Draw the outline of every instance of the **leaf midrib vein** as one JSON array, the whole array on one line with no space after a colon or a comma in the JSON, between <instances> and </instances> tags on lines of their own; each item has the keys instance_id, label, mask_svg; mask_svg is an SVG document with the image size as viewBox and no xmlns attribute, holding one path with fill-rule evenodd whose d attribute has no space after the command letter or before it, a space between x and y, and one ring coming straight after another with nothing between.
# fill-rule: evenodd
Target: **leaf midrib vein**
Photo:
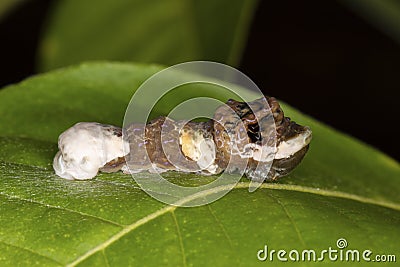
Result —
<instances>
[{"instance_id":1,"label":"leaf midrib vein","mask_svg":"<svg viewBox=\"0 0 400 267\"><path fill-rule=\"evenodd\" d=\"M217 192L229 190L232 188L232 185L223 185L191 195L171 205L167 206L152 213L127 226L107 240L83 254L67 265L68 266L75 266L97 252L103 250L124 236L141 226L169 212L175 211L179 206L189 202L200 197L204 197L210 194L213 194ZM263 184L258 188L263 189L283 190L307 193L324 196L341 198L355 201L384 207L400 211L400 204L390 202L375 200L360 196L344 192L327 190L297 185L279 184ZM240 182L235 185L233 189L242 189L249 188L250 182Z\"/></svg>"},{"instance_id":2,"label":"leaf midrib vein","mask_svg":"<svg viewBox=\"0 0 400 267\"><path fill-rule=\"evenodd\" d=\"M246 43L248 32L245 31L248 29L251 22L251 16L250 12L254 12L255 7L258 3L250 3L245 1L240 11L235 31L234 32L232 44L229 50L229 52L226 60L227 64L233 65L237 65L239 63L242 56L241 54Z\"/></svg>"}]
</instances>

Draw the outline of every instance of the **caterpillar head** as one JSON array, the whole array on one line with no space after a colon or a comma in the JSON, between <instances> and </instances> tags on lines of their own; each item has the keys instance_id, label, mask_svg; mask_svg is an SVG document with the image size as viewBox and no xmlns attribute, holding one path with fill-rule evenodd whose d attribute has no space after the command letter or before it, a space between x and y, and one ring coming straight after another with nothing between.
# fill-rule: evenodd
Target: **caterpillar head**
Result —
<instances>
[{"instance_id":1,"label":"caterpillar head","mask_svg":"<svg viewBox=\"0 0 400 267\"><path fill-rule=\"evenodd\" d=\"M251 102L241 102L229 99L226 104L218 108L214 116L214 137L218 150L217 159L221 165L227 168L226 171L231 172L238 170L236 164L229 164L230 161L238 162L247 159L246 167L242 165L247 176L252 180L261 181L265 179L273 180L285 175L294 169L300 162L306 153L308 149L312 134L310 128L306 126L301 126L292 121L288 117L284 117L284 114L279 104L275 98L266 96Z\"/></svg>"}]
</instances>

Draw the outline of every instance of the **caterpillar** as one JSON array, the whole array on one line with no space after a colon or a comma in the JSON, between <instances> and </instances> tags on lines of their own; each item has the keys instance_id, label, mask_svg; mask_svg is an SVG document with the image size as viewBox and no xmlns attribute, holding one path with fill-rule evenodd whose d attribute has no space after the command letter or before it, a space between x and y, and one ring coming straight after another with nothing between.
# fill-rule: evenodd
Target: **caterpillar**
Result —
<instances>
[{"instance_id":1,"label":"caterpillar","mask_svg":"<svg viewBox=\"0 0 400 267\"><path fill-rule=\"evenodd\" d=\"M115 172L134 173L146 171L157 173L168 171L176 171L194 173L205 175L214 175L223 172L233 173L238 172L244 173L249 179L257 181L275 180L290 173L303 159L308 150L312 135L311 129L307 126L300 126L285 115L278 102L274 97L265 96L250 102L241 102L231 99L216 109L213 118L205 122L179 121L163 116L157 118L145 124L133 123L124 128L92 122L81 122L68 129L60 135L58 142L59 149L52 164L56 174L62 178L81 180L90 179L96 176L98 172Z\"/></svg>"}]
</instances>

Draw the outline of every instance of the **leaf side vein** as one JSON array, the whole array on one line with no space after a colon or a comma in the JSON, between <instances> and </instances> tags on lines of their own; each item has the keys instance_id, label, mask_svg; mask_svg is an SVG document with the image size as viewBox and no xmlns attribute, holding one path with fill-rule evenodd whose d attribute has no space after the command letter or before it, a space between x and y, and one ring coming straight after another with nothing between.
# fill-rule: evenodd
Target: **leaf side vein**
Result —
<instances>
[{"instance_id":1,"label":"leaf side vein","mask_svg":"<svg viewBox=\"0 0 400 267\"><path fill-rule=\"evenodd\" d=\"M5 244L3 245L9 246L20 249L24 250L33 254L36 255L40 256L47 259L60 265L62 265L64 264L54 259L49 257L49 256L41 254L36 251L31 250L30 248L24 247L14 244L9 243L4 241L5 240L0 240L0 243Z\"/></svg>"},{"instance_id":2,"label":"leaf side vein","mask_svg":"<svg viewBox=\"0 0 400 267\"><path fill-rule=\"evenodd\" d=\"M229 244L232 250L234 248L233 243L225 228L222 223L217 217L213 211L210 205L207 205L210 212L212 216L217 223L221 229L223 233L227 239Z\"/></svg>"},{"instance_id":3,"label":"leaf side vein","mask_svg":"<svg viewBox=\"0 0 400 267\"><path fill-rule=\"evenodd\" d=\"M123 225L113 221L98 217L93 215L78 211L66 208L67 207L56 206L49 204L48 204L35 200L23 198L19 196L11 195L6 194L0 191L0 195L5 197L9 199L15 199L20 201L32 203L49 208L66 211L75 214L81 215L81 216L93 218L112 225L120 227L124 227Z\"/></svg>"},{"instance_id":4,"label":"leaf side vein","mask_svg":"<svg viewBox=\"0 0 400 267\"><path fill-rule=\"evenodd\" d=\"M293 227L300 241L305 248L306 246L306 245L298 227L294 220L289 211L283 203L276 197L271 194L268 195L278 204L278 205L282 207L283 210Z\"/></svg>"},{"instance_id":5,"label":"leaf side vein","mask_svg":"<svg viewBox=\"0 0 400 267\"><path fill-rule=\"evenodd\" d=\"M185 252L183 244L183 241L182 236L178 222L175 215L174 210L171 211L171 212L174 222L175 223L177 232L180 245L181 252L182 254L182 258L183 266L187 267Z\"/></svg>"}]
</instances>

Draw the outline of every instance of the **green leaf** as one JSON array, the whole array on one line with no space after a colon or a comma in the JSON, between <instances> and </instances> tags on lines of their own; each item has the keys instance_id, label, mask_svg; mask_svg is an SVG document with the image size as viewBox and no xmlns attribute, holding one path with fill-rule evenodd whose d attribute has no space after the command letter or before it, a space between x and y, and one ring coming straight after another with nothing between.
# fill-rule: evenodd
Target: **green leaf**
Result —
<instances>
[{"instance_id":1,"label":"green leaf","mask_svg":"<svg viewBox=\"0 0 400 267\"><path fill-rule=\"evenodd\" d=\"M311 126L314 136L310 150L303 162L292 174L274 183L266 183L254 193L248 193L249 182L244 178L224 197L209 205L193 208L181 208L160 203L143 192L128 174L101 174L92 181L68 181L55 176L51 166L57 147L57 138L60 133L78 121L94 121L121 125L125 109L134 91L143 81L162 67L151 65L136 65L112 63L92 63L64 69L37 76L0 91L0 252L0 266L30 265L53 266L67 265L92 266L125 266L129 265L150 266L168 265L173 266L251 266L259 264L256 253L266 245L271 250L313 249L319 252L330 247L337 250L336 240L346 237L349 249L363 251L369 248L374 254L399 254L400 218L400 168L398 163L373 148L316 121L284 104L285 113L300 123ZM172 181L195 185L205 177L171 172L167 175ZM221 187L201 192L200 197L227 189ZM214 92L215 97L227 100L227 93ZM273 262L268 261L263 264L279 264L275 254ZM194 94L191 90L182 92L188 97ZM304 266L310 266L310 262L298 262ZM140 173L144 178L153 174ZM255 93L242 91L250 96ZM326 255L325 263L331 263Z\"/></svg>"},{"instance_id":2,"label":"green leaf","mask_svg":"<svg viewBox=\"0 0 400 267\"><path fill-rule=\"evenodd\" d=\"M391 37L398 42L400 42L400 1L396 0L340 0L341 3L349 8L386 34Z\"/></svg>"},{"instance_id":3,"label":"green leaf","mask_svg":"<svg viewBox=\"0 0 400 267\"><path fill-rule=\"evenodd\" d=\"M200 1L192 0L158 0L154 1L140 0L98 0L95 4L91 1L71 0L62 0L57 3L50 18L42 40L39 55L40 69L47 70L88 60L111 60L161 63L170 65L186 61L197 60L210 60L235 65L239 62L251 18L256 6L256 0L204 0Z\"/></svg>"}]
</instances>

